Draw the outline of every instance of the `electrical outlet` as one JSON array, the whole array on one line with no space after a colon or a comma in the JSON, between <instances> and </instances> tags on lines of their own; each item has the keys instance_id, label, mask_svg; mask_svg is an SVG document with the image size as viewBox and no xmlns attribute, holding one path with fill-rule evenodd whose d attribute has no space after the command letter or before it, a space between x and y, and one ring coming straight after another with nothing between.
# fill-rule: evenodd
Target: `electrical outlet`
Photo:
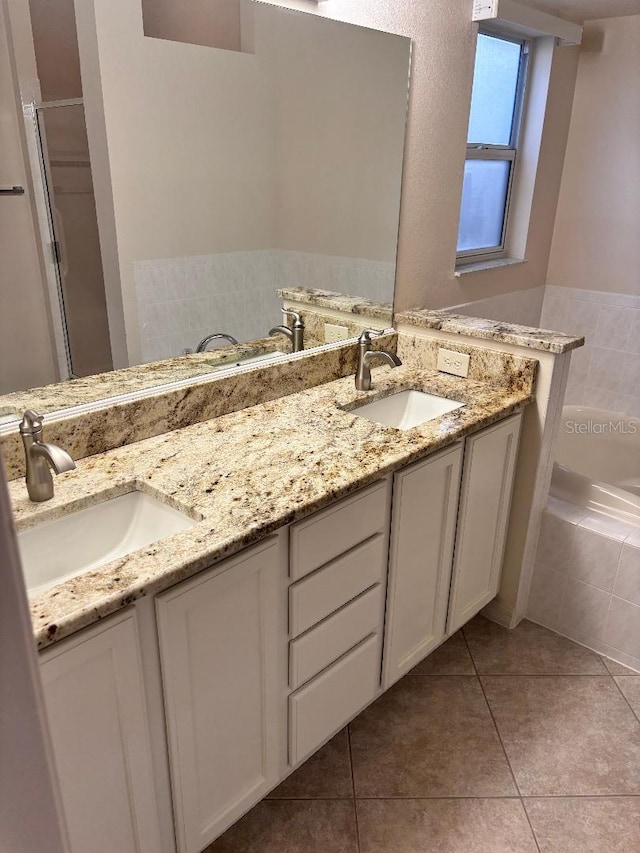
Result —
<instances>
[{"instance_id":1,"label":"electrical outlet","mask_svg":"<svg viewBox=\"0 0 640 853\"><path fill-rule=\"evenodd\" d=\"M467 378L469 370L470 356L466 354L448 350L443 348L438 348L437 368L439 371Z\"/></svg>"},{"instance_id":2,"label":"electrical outlet","mask_svg":"<svg viewBox=\"0 0 640 853\"><path fill-rule=\"evenodd\" d=\"M345 340L349 337L348 327L334 324L325 323L325 343L332 343Z\"/></svg>"}]
</instances>

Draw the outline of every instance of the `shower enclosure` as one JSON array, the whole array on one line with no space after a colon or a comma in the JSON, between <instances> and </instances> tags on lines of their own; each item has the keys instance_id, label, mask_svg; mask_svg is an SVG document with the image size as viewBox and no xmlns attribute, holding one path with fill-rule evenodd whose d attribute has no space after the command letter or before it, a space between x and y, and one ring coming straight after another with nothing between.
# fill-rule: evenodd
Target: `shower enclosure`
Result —
<instances>
[{"instance_id":1,"label":"shower enclosure","mask_svg":"<svg viewBox=\"0 0 640 853\"><path fill-rule=\"evenodd\" d=\"M34 134L44 190L44 216L46 220L45 251L51 252L56 285L50 288L54 325L58 319L61 356L61 372L66 372L67 378L80 377L111 370L113 366L110 343L103 272L84 110L82 98L44 102L33 106Z\"/></svg>"}]
</instances>

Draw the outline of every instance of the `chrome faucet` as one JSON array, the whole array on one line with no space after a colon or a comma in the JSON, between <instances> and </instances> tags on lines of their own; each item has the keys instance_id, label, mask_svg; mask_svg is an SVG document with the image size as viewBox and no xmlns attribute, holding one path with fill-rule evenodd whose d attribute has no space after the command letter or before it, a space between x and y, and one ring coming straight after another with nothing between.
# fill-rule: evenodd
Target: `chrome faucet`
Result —
<instances>
[{"instance_id":1,"label":"chrome faucet","mask_svg":"<svg viewBox=\"0 0 640 853\"><path fill-rule=\"evenodd\" d=\"M238 340L232 336L225 333L213 333L204 338L198 345L196 349L197 353L205 352L208 346L213 340L222 339L226 340L233 345L238 345Z\"/></svg>"},{"instance_id":2,"label":"chrome faucet","mask_svg":"<svg viewBox=\"0 0 640 853\"><path fill-rule=\"evenodd\" d=\"M276 326L269 331L269 336L279 333L286 335L292 343L292 352L295 353L304 350L304 334L305 326L300 314L298 312L284 308L280 308L285 317L290 317L294 320L292 328L284 325Z\"/></svg>"},{"instance_id":3,"label":"chrome faucet","mask_svg":"<svg viewBox=\"0 0 640 853\"><path fill-rule=\"evenodd\" d=\"M67 452L57 445L44 443L42 439L43 435L43 416L32 410L26 410L19 428L25 449L26 469L26 485L30 500L34 502L41 502L51 499L54 493L53 480L50 468L57 474L70 471L76 468L75 462Z\"/></svg>"},{"instance_id":4,"label":"chrome faucet","mask_svg":"<svg viewBox=\"0 0 640 853\"><path fill-rule=\"evenodd\" d=\"M359 391L370 391L372 386L371 377L370 362L377 358L383 359L392 367L400 367L402 363L398 356L385 350L379 350L375 351L371 349L371 337L384 334L383 331L369 329L362 332L358 340L358 364L355 379L355 388Z\"/></svg>"}]
</instances>

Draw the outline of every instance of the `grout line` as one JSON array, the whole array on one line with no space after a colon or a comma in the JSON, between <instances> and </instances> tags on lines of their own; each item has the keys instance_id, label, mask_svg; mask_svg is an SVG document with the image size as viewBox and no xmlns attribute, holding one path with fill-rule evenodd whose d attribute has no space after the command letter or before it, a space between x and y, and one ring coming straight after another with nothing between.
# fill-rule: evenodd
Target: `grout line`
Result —
<instances>
[{"instance_id":1,"label":"grout line","mask_svg":"<svg viewBox=\"0 0 640 853\"><path fill-rule=\"evenodd\" d=\"M539 853L541 853L541 849L533 826L525 803L524 798L520 797L520 801L525 817L530 829L534 842Z\"/></svg>"},{"instance_id":2,"label":"grout line","mask_svg":"<svg viewBox=\"0 0 640 853\"><path fill-rule=\"evenodd\" d=\"M637 713L622 690L619 685L614 676L610 673L610 678L611 678L616 688L631 711L639 723L640 721L640 711ZM626 677L624 676L618 676L621 677Z\"/></svg>"},{"instance_id":3,"label":"grout line","mask_svg":"<svg viewBox=\"0 0 640 853\"><path fill-rule=\"evenodd\" d=\"M360 844L359 829L357 809L357 804L355 792L355 779L354 774L351 741L351 734L350 723L346 726L347 732L348 748L352 790L352 797L355 825L356 847L356 853L360 853Z\"/></svg>"},{"instance_id":4,"label":"grout line","mask_svg":"<svg viewBox=\"0 0 640 853\"><path fill-rule=\"evenodd\" d=\"M366 796L356 797L357 801L423 801L446 800L508 800L521 801L535 799L547 799L551 800L562 799L627 799L640 800L640 793L606 794L594 794L532 794L520 795L516 794L508 795L457 795L449 794L425 796L394 796L388 795L376 797L372 796ZM291 800L296 798L287 798Z\"/></svg>"},{"instance_id":5,"label":"grout line","mask_svg":"<svg viewBox=\"0 0 640 853\"><path fill-rule=\"evenodd\" d=\"M496 721L493 711L488 700L484 686L481 679L467 639L463 628L462 636L469 655L472 661L477 680L479 684L487 708L494 726L495 731L511 774L514 785L518 794L518 798L530 830L536 849L540 853L540 847L523 800L522 794Z\"/></svg>"},{"instance_id":6,"label":"grout line","mask_svg":"<svg viewBox=\"0 0 640 853\"><path fill-rule=\"evenodd\" d=\"M517 672L509 673L477 672L473 674L469 673L441 673L419 674L412 675L410 671L403 677L418 678L461 678L465 677L470 678L476 677L481 678L483 677L498 678L600 678L612 675L609 671L603 671L596 673L567 673L559 672L539 673ZM632 672L630 676L620 676L623 677L640 677L640 674Z\"/></svg>"}]
</instances>

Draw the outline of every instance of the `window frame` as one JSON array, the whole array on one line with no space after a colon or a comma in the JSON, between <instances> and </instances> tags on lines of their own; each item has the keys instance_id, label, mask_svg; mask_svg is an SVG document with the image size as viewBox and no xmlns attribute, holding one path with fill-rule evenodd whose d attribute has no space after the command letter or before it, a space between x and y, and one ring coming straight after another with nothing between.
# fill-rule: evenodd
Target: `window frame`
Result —
<instances>
[{"instance_id":1,"label":"window frame","mask_svg":"<svg viewBox=\"0 0 640 853\"><path fill-rule=\"evenodd\" d=\"M508 257L507 246L508 227L512 201L514 180L518 162L518 151L525 110L525 104L532 46L532 39L515 37L486 29L480 28L478 34L520 45L521 51L513 114L511 137L508 145L491 144L478 142L468 142L465 157L465 165L467 160L492 160L507 161L511 162L504 212L500 245L488 247L456 251L456 267L462 267L484 261L502 260ZM462 217L462 195L461 197L459 225ZM475 79L475 61L474 63L474 81Z\"/></svg>"}]
</instances>

